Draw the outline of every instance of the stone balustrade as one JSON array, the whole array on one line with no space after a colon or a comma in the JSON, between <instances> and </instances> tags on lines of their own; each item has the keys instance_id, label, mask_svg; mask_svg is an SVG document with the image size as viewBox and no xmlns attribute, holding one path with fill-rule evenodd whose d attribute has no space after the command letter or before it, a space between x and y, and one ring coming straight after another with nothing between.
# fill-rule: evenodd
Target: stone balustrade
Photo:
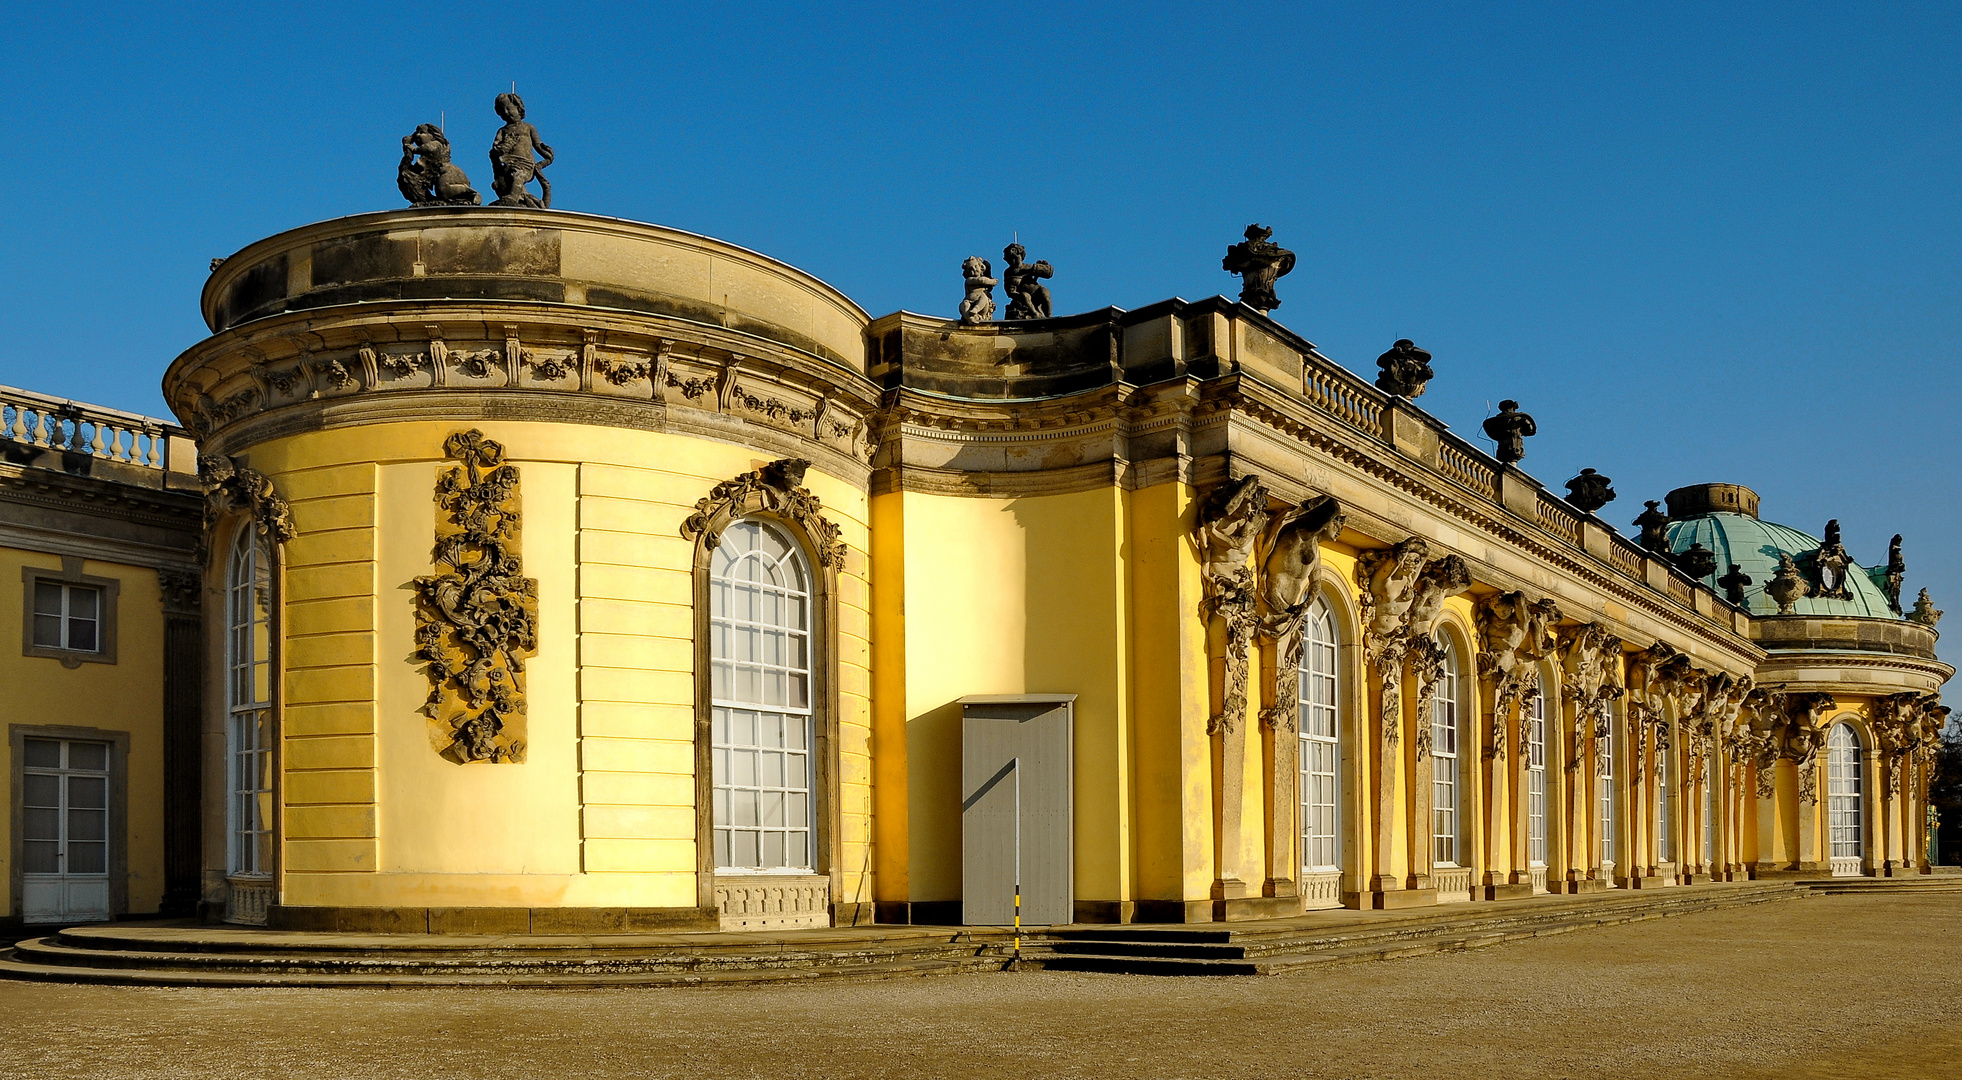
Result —
<instances>
[{"instance_id":1,"label":"stone balustrade","mask_svg":"<svg viewBox=\"0 0 1962 1080\"><path fill-rule=\"evenodd\" d=\"M163 472L195 473L195 447L187 430L160 419L70 401L7 386L0 386L0 441L36 449L85 456Z\"/></svg>"}]
</instances>

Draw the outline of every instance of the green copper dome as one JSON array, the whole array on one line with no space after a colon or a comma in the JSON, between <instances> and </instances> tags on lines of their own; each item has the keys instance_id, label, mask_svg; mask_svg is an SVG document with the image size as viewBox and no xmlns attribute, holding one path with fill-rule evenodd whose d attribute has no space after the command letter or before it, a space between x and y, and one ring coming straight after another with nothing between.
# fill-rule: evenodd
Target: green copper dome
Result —
<instances>
[{"instance_id":1,"label":"green copper dome","mask_svg":"<svg viewBox=\"0 0 1962 1080\"><path fill-rule=\"evenodd\" d=\"M1779 607L1764 591L1777 571L1781 553L1797 560L1820 547L1820 541L1804 532L1758 518L1750 514L1712 510L1670 522L1666 530L1671 551L1680 553L1698 542L1715 554L1718 568L1704 580L1721 598L1727 591L1716 582L1729 574L1733 567L1741 567L1753 582L1744 588L1745 606L1751 615L1776 615ZM1824 617L1860 617L1899 620L1903 617L1892 609L1881 587L1873 580L1873 572L1854 564L1847 571L1850 600L1828 599L1810 595L1795 601L1795 614Z\"/></svg>"}]
</instances>

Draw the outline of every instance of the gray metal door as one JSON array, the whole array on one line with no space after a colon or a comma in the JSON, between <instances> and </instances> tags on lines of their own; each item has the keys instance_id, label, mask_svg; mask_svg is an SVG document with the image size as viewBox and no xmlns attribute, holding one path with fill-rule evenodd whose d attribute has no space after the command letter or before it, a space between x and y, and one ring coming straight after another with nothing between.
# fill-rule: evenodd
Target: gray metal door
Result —
<instances>
[{"instance_id":1,"label":"gray metal door","mask_svg":"<svg viewBox=\"0 0 1962 1080\"><path fill-rule=\"evenodd\" d=\"M1075 695L989 695L963 698L963 921L975 925L1008 925L1014 921L1016 887L1019 880L1023 925L1053 925L1073 922L1072 767L1072 709Z\"/></svg>"}]
</instances>

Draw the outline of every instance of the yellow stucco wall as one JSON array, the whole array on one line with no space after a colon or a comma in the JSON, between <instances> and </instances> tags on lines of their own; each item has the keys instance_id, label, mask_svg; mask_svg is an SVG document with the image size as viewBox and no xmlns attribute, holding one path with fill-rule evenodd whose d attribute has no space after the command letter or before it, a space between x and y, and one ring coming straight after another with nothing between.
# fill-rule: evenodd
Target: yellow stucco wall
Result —
<instances>
[{"instance_id":1,"label":"yellow stucco wall","mask_svg":"<svg viewBox=\"0 0 1962 1080\"><path fill-rule=\"evenodd\" d=\"M85 728L128 734L125 830L119 839L126 860L128 912L154 914L163 895L162 768L164 622L157 573L154 569L85 559L83 575L118 580L116 663L85 663L71 669L55 658L22 656L25 601L22 568L62 569L61 555L0 546L0 688L0 736L8 726ZM13 880L10 845L0 845L0 883ZM14 768L8 740L0 737L0 776L10 776ZM0 804L0 835L11 835L12 798ZM10 889L0 889L0 917L14 916Z\"/></svg>"},{"instance_id":2,"label":"yellow stucco wall","mask_svg":"<svg viewBox=\"0 0 1962 1080\"><path fill-rule=\"evenodd\" d=\"M411 422L304 434L254 446L246 457L291 501L298 537L287 547L286 836L282 903L287 905L687 907L696 903L692 755L693 679L692 549L679 525L715 484L766 463L740 447L680 436L537 422L478 423L521 471L522 558L540 596L538 651L527 663L529 758L523 765L454 765L431 751L419 708L429 687L411 657L413 618L407 582L429 571L435 516L433 492L445 438L465 423ZM870 815L869 625L864 494L814 470L805 477L850 550L838 583L842 900L865 894Z\"/></svg>"}]
</instances>

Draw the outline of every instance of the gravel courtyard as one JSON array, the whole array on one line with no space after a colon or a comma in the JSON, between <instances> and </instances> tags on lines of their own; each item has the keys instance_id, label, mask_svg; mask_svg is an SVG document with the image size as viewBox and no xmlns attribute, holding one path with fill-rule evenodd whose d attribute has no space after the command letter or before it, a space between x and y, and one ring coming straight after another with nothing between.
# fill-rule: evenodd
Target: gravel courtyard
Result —
<instances>
[{"instance_id":1,"label":"gravel courtyard","mask_svg":"<svg viewBox=\"0 0 1962 1080\"><path fill-rule=\"evenodd\" d=\"M1881 894L1807 899L1584 931L1470 953L1410 958L1271 977L1161 978L1035 972L853 984L693 990L272 990L120 988L0 982L0 1077L242 1077L850 1077L1307 1077L1642 1076L1962 1078L1962 895Z\"/></svg>"}]
</instances>

